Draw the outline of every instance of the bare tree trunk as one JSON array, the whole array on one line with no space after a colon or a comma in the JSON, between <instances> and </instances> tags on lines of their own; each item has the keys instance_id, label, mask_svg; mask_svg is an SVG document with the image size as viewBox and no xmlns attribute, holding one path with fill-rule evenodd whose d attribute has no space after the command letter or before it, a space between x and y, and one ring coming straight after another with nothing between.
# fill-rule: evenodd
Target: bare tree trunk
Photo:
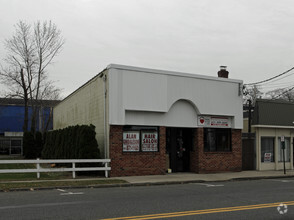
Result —
<instances>
[{"instance_id":1,"label":"bare tree trunk","mask_svg":"<svg viewBox=\"0 0 294 220\"><path fill-rule=\"evenodd\" d=\"M20 72L22 84L24 86L22 87L24 96L24 119L23 130L24 132L28 131L28 120L29 122L28 116L29 118L28 109L28 95L25 81L24 77L23 68L21 68L21 72Z\"/></svg>"},{"instance_id":2,"label":"bare tree trunk","mask_svg":"<svg viewBox=\"0 0 294 220\"><path fill-rule=\"evenodd\" d=\"M53 107L50 107L50 110L49 115L47 120L46 125L43 131L44 132L48 130L49 128L50 123L53 117Z\"/></svg>"},{"instance_id":3,"label":"bare tree trunk","mask_svg":"<svg viewBox=\"0 0 294 220\"><path fill-rule=\"evenodd\" d=\"M23 131L26 132L28 131L28 120L29 122L28 115L29 115L28 112L28 98L26 94L25 93L24 100L24 106L25 110L24 108L25 111L24 118Z\"/></svg>"}]
</instances>

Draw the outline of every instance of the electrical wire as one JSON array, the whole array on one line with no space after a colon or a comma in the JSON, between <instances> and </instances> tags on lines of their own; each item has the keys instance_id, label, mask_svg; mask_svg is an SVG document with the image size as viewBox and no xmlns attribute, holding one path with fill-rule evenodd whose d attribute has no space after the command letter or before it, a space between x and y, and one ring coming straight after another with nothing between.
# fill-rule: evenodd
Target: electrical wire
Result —
<instances>
[{"instance_id":1,"label":"electrical wire","mask_svg":"<svg viewBox=\"0 0 294 220\"><path fill-rule=\"evenodd\" d=\"M251 85L255 85L267 82L277 78L281 76L286 74L294 69L294 67L293 67L288 70L280 74L265 80L264 80L254 83L243 84L246 86Z\"/></svg>"},{"instance_id":2,"label":"electrical wire","mask_svg":"<svg viewBox=\"0 0 294 220\"><path fill-rule=\"evenodd\" d=\"M294 85L293 87L289 89L274 97L272 97L272 99L276 99L289 92L293 90L294 90Z\"/></svg>"}]
</instances>

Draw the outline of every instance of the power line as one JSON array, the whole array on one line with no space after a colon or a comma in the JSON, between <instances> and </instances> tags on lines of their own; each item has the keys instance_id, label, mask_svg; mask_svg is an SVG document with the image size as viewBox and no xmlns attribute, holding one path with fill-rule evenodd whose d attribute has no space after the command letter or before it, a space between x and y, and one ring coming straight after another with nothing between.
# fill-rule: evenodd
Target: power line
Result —
<instances>
[{"instance_id":1,"label":"power line","mask_svg":"<svg viewBox=\"0 0 294 220\"><path fill-rule=\"evenodd\" d=\"M294 82L285 82L283 83L262 85L258 86L259 89L264 90L270 90L268 89L272 90L277 88L278 89L286 89L290 87L294 86L293 83ZM254 87L250 87L248 88L252 88Z\"/></svg>"},{"instance_id":2,"label":"power line","mask_svg":"<svg viewBox=\"0 0 294 220\"><path fill-rule=\"evenodd\" d=\"M276 99L289 92L294 89L294 87L293 87L289 89L274 97L272 97L272 99Z\"/></svg>"},{"instance_id":3,"label":"power line","mask_svg":"<svg viewBox=\"0 0 294 220\"><path fill-rule=\"evenodd\" d=\"M265 84L276 82L288 77L291 77L289 76L294 75L294 72L290 74L282 77L274 80L270 82L266 82Z\"/></svg>"},{"instance_id":4,"label":"power line","mask_svg":"<svg viewBox=\"0 0 294 220\"><path fill-rule=\"evenodd\" d=\"M280 74L265 80L260 81L255 83L243 84L248 86L249 85L255 85L270 81L271 80L272 80L281 76L293 70L294 68L293 66L292 68Z\"/></svg>"}]
</instances>

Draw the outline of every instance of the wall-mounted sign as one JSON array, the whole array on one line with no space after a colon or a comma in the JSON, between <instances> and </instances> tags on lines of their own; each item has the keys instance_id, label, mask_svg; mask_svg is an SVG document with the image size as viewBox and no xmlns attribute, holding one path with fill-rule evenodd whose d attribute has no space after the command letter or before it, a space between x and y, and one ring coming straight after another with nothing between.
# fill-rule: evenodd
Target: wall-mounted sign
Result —
<instances>
[{"instance_id":1,"label":"wall-mounted sign","mask_svg":"<svg viewBox=\"0 0 294 220\"><path fill-rule=\"evenodd\" d=\"M198 116L198 126L205 127L215 127L230 128L231 126L231 118L227 117L217 116Z\"/></svg>"},{"instance_id":2,"label":"wall-mounted sign","mask_svg":"<svg viewBox=\"0 0 294 220\"><path fill-rule=\"evenodd\" d=\"M211 126L215 126L219 127L217 126L224 127L228 127L229 125L229 118L223 117L211 117Z\"/></svg>"},{"instance_id":3,"label":"wall-mounted sign","mask_svg":"<svg viewBox=\"0 0 294 220\"><path fill-rule=\"evenodd\" d=\"M271 155L273 154L269 153L265 153L264 156L264 162L271 162Z\"/></svg>"},{"instance_id":4,"label":"wall-mounted sign","mask_svg":"<svg viewBox=\"0 0 294 220\"><path fill-rule=\"evenodd\" d=\"M126 152L130 152L139 151L140 139L140 135L139 131L126 131L124 132L123 133L123 151Z\"/></svg>"},{"instance_id":5,"label":"wall-mounted sign","mask_svg":"<svg viewBox=\"0 0 294 220\"><path fill-rule=\"evenodd\" d=\"M158 151L158 136L157 131L142 131L142 139L141 141L142 151Z\"/></svg>"}]
</instances>

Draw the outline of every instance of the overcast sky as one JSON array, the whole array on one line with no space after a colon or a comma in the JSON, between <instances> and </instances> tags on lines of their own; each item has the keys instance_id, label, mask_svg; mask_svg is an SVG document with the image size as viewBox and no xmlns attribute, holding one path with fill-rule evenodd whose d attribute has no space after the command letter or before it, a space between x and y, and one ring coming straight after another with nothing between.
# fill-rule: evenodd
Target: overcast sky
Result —
<instances>
[{"instance_id":1,"label":"overcast sky","mask_svg":"<svg viewBox=\"0 0 294 220\"><path fill-rule=\"evenodd\" d=\"M266 79L286 71L294 66L294 0L288 0L148 0L6 0L0 0L0 54L1 64L6 52L3 45L3 41L11 37L16 23L21 20L33 23L38 20L42 21L51 20L57 25L66 41L62 52L55 58L54 63L50 68L50 78L57 81L56 85L64 89L63 97L72 92L106 67L111 63L200 74L212 76L216 76L220 65L228 65L229 77L243 80L245 84ZM294 73L290 76L274 85L265 85L264 89L277 86L284 87L294 86Z\"/></svg>"}]
</instances>

